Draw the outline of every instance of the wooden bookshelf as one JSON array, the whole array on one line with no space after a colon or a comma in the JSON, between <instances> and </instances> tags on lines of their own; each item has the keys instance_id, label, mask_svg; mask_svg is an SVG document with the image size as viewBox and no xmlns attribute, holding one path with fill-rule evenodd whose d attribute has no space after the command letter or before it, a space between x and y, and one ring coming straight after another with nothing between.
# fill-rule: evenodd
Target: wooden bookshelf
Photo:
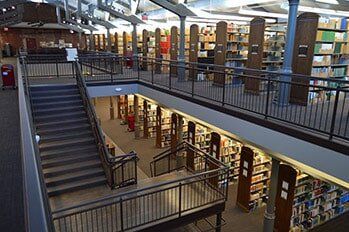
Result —
<instances>
[{"instance_id":1,"label":"wooden bookshelf","mask_svg":"<svg viewBox=\"0 0 349 232\"><path fill-rule=\"evenodd\" d=\"M163 148L167 147L171 145L171 112L159 106L157 106L156 113L156 127L156 147L159 148Z\"/></svg>"},{"instance_id":2,"label":"wooden bookshelf","mask_svg":"<svg viewBox=\"0 0 349 232\"><path fill-rule=\"evenodd\" d=\"M227 43L227 29L228 25L225 21L221 21L217 23L216 32L216 43L214 53L214 63L215 65L224 66L225 64L226 57ZM219 86L223 86L225 82L225 74L223 73L219 73L215 72L214 75L213 84ZM224 72L224 68L216 67L215 66L215 70L220 72Z\"/></svg>"},{"instance_id":3,"label":"wooden bookshelf","mask_svg":"<svg viewBox=\"0 0 349 232\"><path fill-rule=\"evenodd\" d=\"M171 118L171 149L173 151L175 150L178 143L178 117L176 113L172 113Z\"/></svg>"},{"instance_id":4,"label":"wooden bookshelf","mask_svg":"<svg viewBox=\"0 0 349 232\"><path fill-rule=\"evenodd\" d=\"M270 25L266 25L264 33L265 38L264 49L264 53L263 60L262 69L269 71L278 71L282 68L284 49L285 43L286 25L284 24L268 24Z\"/></svg>"},{"instance_id":5,"label":"wooden bookshelf","mask_svg":"<svg viewBox=\"0 0 349 232\"><path fill-rule=\"evenodd\" d=\"M177 61L178 59L178 29L176 26L172 26L174 27L171 27L171 43L170 56L170 60ZM178 68L177 67L178 63L176 62L175 62L171 65L170 63L170 73L171 77L177 77L178 75L178 71L177 73Z\"/></svg>"},{"instance_id":6,"label":"wooden bookshelf","mask_svg":"<svg viewBox=\"0 0 349 232\"><path fill-rule=\"evenodd\" d=\"M329 220L341 215L349 210L349 192L339 187L310 176L285 164L281 164L279 170L279 175L276 202L276 215L274 227L275 231L307 231L328 221Z\"/></svg>"},{"instance_id":7,"label":"wooden bookshelf","mask_svg":"<svg viewBox=\"0 0 349 232\"><path fill-rule=\"evenodd\" d=\"M114 34L114 46L113 51L117 54L119 54L119 39L118 34L116 31Z\"/></svg>"},{"instance_id":8,"label":"wooden bookshelf","mask_svg":"<svg viewBox=\"0 0 349 232\"><path fill-rule=\"evenodd\" d=\"M311 75L312 66L313 64L315 43L316 39L317 32L318 18L319 18L318 14L312 13L302 13L297 17L296 35L293 58L293 65L292 69L294 74ZM293 85L291 86L290 97L290 103L298 104L303 105L307 105L308 99L309 89L306 85L310 84L309 83L308 79L303 78L299 77L293 77L292 82L303 84L306 86ZM308 33L304 33L305 30Z\"/></svg>"},{"instance_id":9,"label":"wooden bookshelf","mask_svg":"<svg viewBox=\"0 0 349 232\"><path fill-rule=\"evenodd\" d=\"M243 146L241 150L240 161L239 176L238 187L237 200L237 204L240 208L246 212L253 210L265 203L267 199L267 191L270 177L271 159L265 155L260 152L248 147Z\"/></svg>"},{"instance_id":10,"label":"wooden bookshelf","mask_svg":"<svg viewBox=\"0 0 349 232\"><path fill-rule=\"evenodd\" d=\"M161 30L160 28L156 28L155 33L155 57L157 60L161 59L161 49L160 45L161 39ZM161 74L161 64L160 62L156 62L155 65L155 74Z\"/></svg>"},{"instance_id":11,"label":"wooden bookshelf","mask_svg":"<svg viewBox=\"0 0 349 232\"><path fill-rule=\"evenodd\" d=\"M189 51L189 62L197 63L198 61L198 52L199 34L199 26L195 24L192 24L190 28L190 32ZM197 73L198 73L196 69L198 67L195 65L190 65L191 69L189 69L189 79L197 79Z\"/></svg>"},{"instance_id":12,"label":"wooden bookshelf","mask_svg":"<svg viewBox=\"0 0 349 232\"><path fill-rule=\"evenodd\" d=\"M132 107L133 106L129 104L129 99L128 95L120 95L122 96L117 96L117 105L118 115L118 119L122 119L122 120L126 121L128 116L130 107Z\"/></svg>"},{"instance_id":13,"label":"wooden bookshelf","mask_svg":"<svg viewBox=\"0 0 349 232\"><path fill-rule=\"evenodd\" d=\"M156 120L157 114L156 115L157 110L157 106L154 104L146 100L143 100L143 114L141 118L141 122L142 126L140 127L140 131L143 132L143 138L155 138L156 136L156 131L157 127L156 124L157 124Z\"/></svg>"},{"instance_id":14,"label":"wooden bookshelf","mask_svg":"<svg viewBox=\"0 0 349 232\"><path fill-rule=\"evenodd\" d=\"M147 30L145 28L142 33L143 34L142 37L143 42L142 45L142 57L143 55L142 62L142 70L147 71L148 69L148 60L146 58L148 55L148 41L149 35Z\"/></svg>"},{"instance_id":15,"label":"wooden bookshelf","mask_svg":"<svg viewBox=\"0 0 349 232\"><path fill-rule=\"evenodd\" d=\"M262 70L263 55L264 37L265 23L265 19L259 17L255 17L250 23L250 33L249 40L248 57L246 65L247 68L251 69ZM244 91L249 93L256 94L260 94L260 80L256 78L245 78L245 82ZM249 74L254 76L258 76L260 74L251 72L247 72L244 74Z\"/></svg>"}]
</instances>

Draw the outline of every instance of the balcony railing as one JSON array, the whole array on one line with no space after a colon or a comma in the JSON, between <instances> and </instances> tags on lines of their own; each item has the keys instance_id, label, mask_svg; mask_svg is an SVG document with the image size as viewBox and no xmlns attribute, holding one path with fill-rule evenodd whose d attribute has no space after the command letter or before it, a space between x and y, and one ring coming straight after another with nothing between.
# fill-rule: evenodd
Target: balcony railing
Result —
<instances>
[{"instance_id":1,"label":"balcony railing","mask_svg":"<svg viewBox=\"0 0 349 232\"><path fill-rule=\"evenodd\" d=\"M148 227L178 219L185 216L217 207L217 213L222 212L227 197L229 168L202 151L187 143L181 143L174 150L170 150L155 157L152 166L156 169L155 174L157 176L168 173L180 173L179 170L186 174L179 175L174 180L149 184L149 186L137 189L78 205L55 211L53 214L54 226L57 231L69 231L73 232L84 231L131 231L144 229ZM178 158L182 160L176 162L183 162L175 168L170 168L162 163L172 159L176 160ZM193 170L191 161L195 163L196 171ZM165 169L158 173L160 167Z\"/></svg>"},{"instance_id":2,"label":"balcony railing","mask_svg":"<svg viewBox=\"0 0 349 232\"><path fill-rule=\"evenodd\" d=\"M290 126L296 126L316 133L320 136L326 136L330 141L334 138L345 141L349 141L349 92L349 81L335 78L323 78L301 75L250 69L238 67L230 67L198 63L172 61L168 60L142 57L137 58L139 66L135 71L132 67L132 59L115 56L113 59L109 58L108 65L104 66L104 74L86 76L87 82L95 82L102 81L115 82L125 80L136 80L165 89L169 91L218 105L227 109L231 109L250 114L259 116L266 120L283 123ZM102 68L100 64L94 61L94 65L88 66L90 69L95 66L95 70ZM281 98L290 99L286 102L280 102ZM84 65L87 70L86 59Z\"/></svg>"}]
</instances>

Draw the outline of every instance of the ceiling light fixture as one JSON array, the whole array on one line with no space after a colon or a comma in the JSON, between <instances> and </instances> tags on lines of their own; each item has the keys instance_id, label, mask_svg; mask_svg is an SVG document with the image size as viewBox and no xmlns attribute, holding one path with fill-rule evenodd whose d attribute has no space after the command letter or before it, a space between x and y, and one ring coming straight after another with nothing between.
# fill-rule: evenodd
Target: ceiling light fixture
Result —
<instances>
[{"instance_id":1,"label":"ceiling light fixture","mask_svg":"<svg viewBox=\"0 0 349 232\"><path fill-rule=\"evenodd\" d=\"M347 11L340 11L332 10L321 8L310 7L304 6L299 6L298 9L298 11L303 12L308 12L317 13L321 15L339 16L345 17L349 17L349 12Z\"/></svg>"},{"instance_id":2,"label":"ceiling light fixture","mask_svg":"<svg viewBox=\"0 0 349 232\"><path fill-rule=\"evenodd\" d=\"M244 15L258 16L265 17L278 18L282 18L287 19L288 17L288 15L287 14L275 13L261 11L251 10L240 8L239 12L237 13Z\"/></svg>"},{"instance_id":3,"label":"ceiling light fixture","mask_svg":"<svg viewBox=\"0 0 349 232\"><path fill-rule=\"evenodd\" d=\"M338 5L339 4L337 0L316 0L316 2L318 2L330 4Z\"/></svg>"}]
</instances>

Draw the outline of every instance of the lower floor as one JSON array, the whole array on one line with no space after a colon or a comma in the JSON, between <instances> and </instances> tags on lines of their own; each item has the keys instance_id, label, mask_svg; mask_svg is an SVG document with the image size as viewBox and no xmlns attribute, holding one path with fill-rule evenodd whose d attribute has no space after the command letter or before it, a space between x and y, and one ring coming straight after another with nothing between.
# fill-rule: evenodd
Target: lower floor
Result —
<instances>
[{"instance_id":1,"label":"lower floor","mask_svg":"<svg viewBox=\"0 0 349 232\"><path fill-rule=\"evenodd\" d=\"M128 103L124 105L126 99L113 97L99 98L93 100L99 118L104 132L123 152L135 151L140 159L138 163L138 167L145 176L150 176L150 163L154 156L167 149L169 144L165 141L168 136L162 135L161 141L155 136L152 136L157 132L151 128L155 120L152 119L154 109L153 102L149 101L144 105L141 99L139 105L141 124L140 128L135 129L140 133L140 138L135 139L135 133L131 131L133 126L128 124L125 115L125 109L127 109L127 114L131 115L131 122L134 109L131 99L132 96L128 96ZM237 199L239 185L237 180L238 176L234 176L234 171L232 171L232 179L229 185L228 199L225 212L223 214L224 224L223 231L263 231L263 224L266 199L261 197L261 200L257 200L258 203L252 209L247 212L237 205ZM313 228L314 231L328 231L329 226L337 226L335 231L345 231L348 225L349 213L345 213L340 216L328 221L322 225ZM192 225L182 228L187 231L209 230L214 224L215 218L212 217ZM334 196L332 200L336 198L336 206L333 200L331 208L328 204L324 209L319 207L320 212L316 212L322 217L338 210L338 196ZM195 144L208 151L211 149L205 141L199 140L200 144ZM144 134L144 112L148 118L149 129ZM166 120L166 110L162 107L161 115L163 124L169 123ZM267 196L269 180L261 188L267 190L260 190ZM190 136L187 128L180 132L184 138ZM301 196L305 190L309 192L309 189L302 189L295 193L295 196ZM347 211L348 207L348 203L344 203L342 211ZM220 138L224 141L228 141L225 135L221 134ZM270 177L270 173L267 175L263 175L261 181ZM293 215L299 209L293 206ZM188 126L188 121L184 120L184 128ZM300 199L298 204L303 204L305 200ZM346 196L346 191L342 191L340 195ZM200 128L199 133L207 132ZM317 189L313 188L311 194ZM293 229L297 232L297 226ZM317 206L321 203L318 200ZM266 163L270 162L265 159ZM144 107L149 110L144 110ZM199 129L197 124L196 129ZM265 167L270 169L270 166Z\"/></svg>"}]
</instances>

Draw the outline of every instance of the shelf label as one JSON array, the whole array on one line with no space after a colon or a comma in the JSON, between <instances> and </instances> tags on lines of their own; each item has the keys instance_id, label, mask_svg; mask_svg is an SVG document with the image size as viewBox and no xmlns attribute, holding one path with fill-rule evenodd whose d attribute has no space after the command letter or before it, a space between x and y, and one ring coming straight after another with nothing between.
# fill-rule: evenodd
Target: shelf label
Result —
<instances>
[{"instance_id":1,"label":"shelf label","mask_svg":"<svg viewBox=\"0 0 349 232\"><path fill-rule=\"evenodd\" d=\"M282 188L286 190L290 189L289 188L289 183L285 181L283 181L282 184Z\"/></svg>"},{"instance_id":2,"label":"shelf label","mask_svg":"<svg viewBox=\"0 0 349 232\"><path fill-rule=\"evenodd\" d=\"M307 57L308 49L308 45L299 45L298 50L298 57Z\"/></svg>"},{"instance_id":3,"label":"shelf label","mask_svg":"<svg viewBox=\"0 0 349 232\"><path fill-rule=\"evenodd\" d=\"M257 55L259 52L259 44L252 44L251 50L251 54Z\"/></svg>"},{"instance_id":4,"label":"shelf label","mask_svg":"<svg viewBox=\"0 0 349 232\"><path fill-rule=\"evenodd\" d=\"M282 190L281 193L281 198L285 199L286 201L287 199L288 193L286 191Z\"/></svg>"}]
</instances>

